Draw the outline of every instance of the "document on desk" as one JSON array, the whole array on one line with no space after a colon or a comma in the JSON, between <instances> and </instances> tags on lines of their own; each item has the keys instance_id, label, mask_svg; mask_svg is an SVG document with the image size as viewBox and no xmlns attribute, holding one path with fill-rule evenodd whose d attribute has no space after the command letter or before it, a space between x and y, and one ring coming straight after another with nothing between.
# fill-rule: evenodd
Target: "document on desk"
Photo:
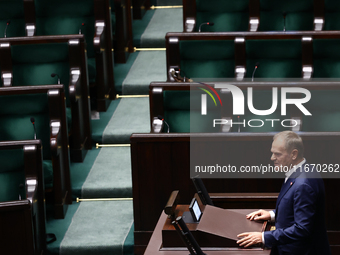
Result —
<instances>
[{"instance_id":1,"label":"document on desk","mask_svg":"<svg viewBox=\"0 0 340 255\"><path fill-rule=\"evenodd\" d=\"M244 232L262 232L263 222L259 222L253 221L248 220L244 214L238 213L227 209L223 209L212 206L206 205L204 212L198 225L197 230L219 236L227 238L233 240L238 240L237 235Z\"/></svg>"}]
</instances>

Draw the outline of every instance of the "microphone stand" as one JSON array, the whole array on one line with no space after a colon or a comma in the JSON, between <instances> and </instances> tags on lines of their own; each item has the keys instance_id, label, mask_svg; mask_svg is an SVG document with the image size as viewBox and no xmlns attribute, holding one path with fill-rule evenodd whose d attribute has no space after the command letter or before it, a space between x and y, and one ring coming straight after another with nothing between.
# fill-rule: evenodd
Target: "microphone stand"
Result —
<instances>
[{"instance_id":1,"label":"microphone stand","mask_svg":"<svg viewBox=\"0 0 340 255\"><path fill-rule=\"evenodd\" d=\"M172 222L177 232L180 234L181 238L187 247L191 255L206 255L201 249L201 248L192 234L184 221L180 215L176 220Z\"/></svg>"},{"instance_id":2,"label":"microphone stand","mask_svg":"<svg viewBox=\"0 0 340 255\"><path fill-rule=\"evenodd\" d=\"M4 38L7 38L7 29L11 22L9 19L6 24L4 35Z\"/></svg>"},{"instance_id":3,"label":"microphone stand","mask_svg":"<svg viewBox=\"0 0 340 255\"><path fill-rule=\"evenodd\" d=\"M252 83L254 80L255 73L260 64L258 61L255 65L255 66L252 76Z\"/></svg>"},{"instance_id":4,"label":"microphone stand","mask_svg":"<svg viewBox=\"0 0 340 255\"><path fill-rule=\"evenodd\" d=\"M33 125L34 129L34 137L35 141L37 138L36 133L37 135L35 124L35 120L32 116L31 118L31 121Z\"/></svg>"}]
</instances>

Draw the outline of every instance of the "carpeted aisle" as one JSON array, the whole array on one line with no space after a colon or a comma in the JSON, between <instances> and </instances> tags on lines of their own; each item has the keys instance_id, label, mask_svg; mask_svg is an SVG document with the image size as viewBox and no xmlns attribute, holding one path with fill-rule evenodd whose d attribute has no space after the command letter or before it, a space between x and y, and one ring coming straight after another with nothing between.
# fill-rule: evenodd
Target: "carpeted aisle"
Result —
<instances>
[{"instance_id":1,"label":"carpeted aisle","mask_svg":"<svg viewBox=\"0 0 340 255\"><path fill-rule=\"evenodd\" d=\"M60 255L87 255L100 254L102 255L123 254L123 246L131 228L133 223L132 201L115 201L113 202L82 202L79 207L72 220L72 222L61 244L60 251Z\"/></svg>"},{"instance_id":2,"label":"carpeted aisle","mask_svg":"<svg viewBox=\"0 0 340 255\"><path fill-rule=\"evenodd\" d=\"M96 159L88 176L82 187L82 198L107 198L128 197L132 197L131 164L130 147L106 147L100 149L99 155Z\"/></svg>"},{"instance_id":3,"label":"carpeted aisle","mask_svg":"<svg viewBox=\"0 0 340 255\"><path fill-rule=\"evenodd\" d=\"M150 133L150 121L149 102L149 98L123 98L119 104L110 121L103 133L103 144L124 143L130 143L130 137L132 133Z\"/></svg>"},{"instance_id":4,"label":"carpeted aisle","mask_svg":"<svg viewBox=\"0 0 340 255\"><path fill-rule=\"evenodd\" d=\"M77 255L97 254L101 255L112 254L132 255L134 242L133 235L133 210L132 201L91 201L71 204L64 220L47 219L47 232L57 234L57 241L48 245L48 254ZM73 198L132 198L131 158L130 147L103 147L89 151L83 163L71 163L71 175ZM112 101L107 111L99 113L99 119L91 120L93 142L105 144L130 144L130 137L132 133L150 133L150 125L149 98L123 98ZM166 81L166 55L164 50L158 51L144 51L130 54L127 64L115 64L115 80L118 93L125 95L149 95L149 84L153 81ZM170 32L179 32L183 30L182 19L182 9L148 10L141 21L133 21L134 47L152 47L161 48L165 47L165 33ZM174 5L181 4L179 0L153 0L159 5Z\"/></svg>"},{"instance_id":5,"label":"carpeted aisle","mask_svg":"<svg viewBox=\"0 0 340 255\"><path fill-rule=\"evenodd\" d=\"M144 95L148 95L150 82L155 81L166 81L166 55L165 51L147 51L145 52L139 52L137 57L129 72L124 81L122 87L123 94L128 95L137 95L135 94Z\"/></svg>"},{"instance_id":6,"label":"carpeted aisle","mask_svg":"<svg viewBox=\"0 0 340 255\"><path fill-rule=\"evenodd\" d=\"M183 32L183 13L182 8L175 8L173 9L157 9L154 14L149 24L141 37L141 47L150 48L160 48L165 47L165 36L167 32Z\"/></svg>"}]
</instances>

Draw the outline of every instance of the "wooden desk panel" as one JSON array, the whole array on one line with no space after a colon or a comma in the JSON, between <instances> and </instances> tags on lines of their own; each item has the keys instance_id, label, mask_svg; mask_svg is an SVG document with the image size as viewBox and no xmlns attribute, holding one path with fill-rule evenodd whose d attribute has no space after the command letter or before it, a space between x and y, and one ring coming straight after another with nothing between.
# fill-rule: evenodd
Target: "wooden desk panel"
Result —
<instances>
[{"instance_id":1,"label":"wooden desk panel","mask_svg":"<svg viewBox=\"0 0 340 255\"><path fill-rule=\"evenodd\" d=\"M188 251L186 248L184 249L168 250L162 249L162 231L164 223L167 219L167 215L163 212L162 212L161 216L156 226L146 250L144 254L147 255L188 255ZM207 250L203 249L203 252L209 255L265 255L269 255L271 251L269 250L251 250L247 249L229 250Z\"/></svg>"}]
</instances>

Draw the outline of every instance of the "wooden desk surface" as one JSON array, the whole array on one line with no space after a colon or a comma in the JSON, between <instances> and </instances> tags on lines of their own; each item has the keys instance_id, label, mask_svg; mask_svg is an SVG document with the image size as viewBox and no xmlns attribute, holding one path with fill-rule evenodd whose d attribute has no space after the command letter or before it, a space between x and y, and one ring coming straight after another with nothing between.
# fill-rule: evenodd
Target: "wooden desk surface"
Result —
<instances>
[{"instance_id":1,"label":"wooden desk surface","mask_svg":"<svg viewBox=\"0 0 340 255\"><path fill-rule=\"evenodd\" d=\"M167 218L167 216L163 211L159 220L153 233L144 255L188 255L189 253L188 249L182 250L159 250L162 246L162 230L165 222ZM202 251L208 255L241 255L268 255L270 254L270 250L247 250L249 249L230 250L231 251L225 250L219 251L205 250ZM247 209L245 211L250 212L255 210L251 210Z\"/></svg>"}]
</instances>

